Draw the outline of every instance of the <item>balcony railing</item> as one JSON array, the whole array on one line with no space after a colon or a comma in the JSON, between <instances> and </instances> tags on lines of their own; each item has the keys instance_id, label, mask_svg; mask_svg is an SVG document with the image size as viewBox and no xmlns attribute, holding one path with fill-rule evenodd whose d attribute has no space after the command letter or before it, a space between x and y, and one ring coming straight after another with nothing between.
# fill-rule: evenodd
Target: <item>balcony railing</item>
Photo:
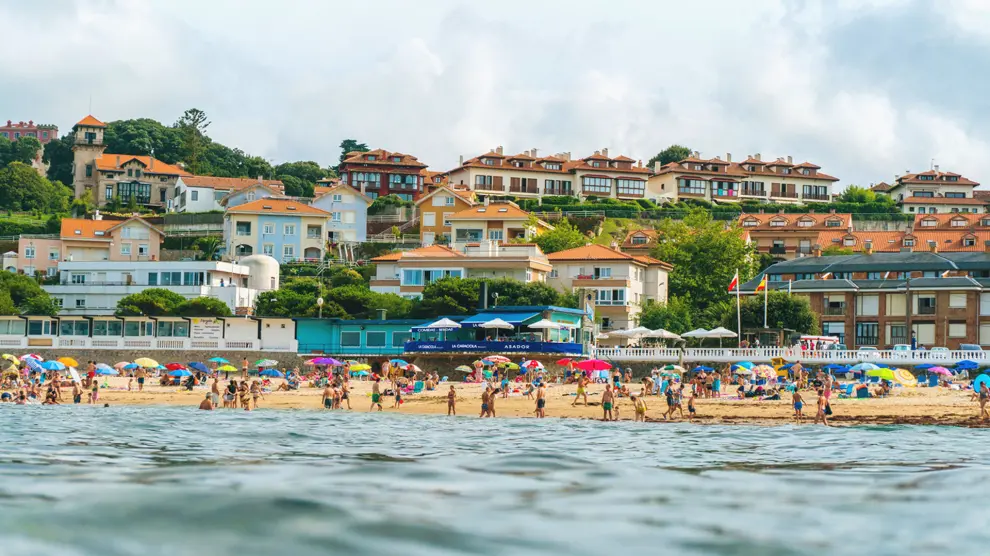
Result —
<instances>
[{"instance_id":1,"label":"balcony railing","mask_svg":"<svg viewBox=\"0 0 990 556\"><path fill-rule=\"evenodd\" d=\"M936 306L920 306L917 311L917 315L936 315Z\"/></svg>"},{"instance_id":2,"label":"balcony railing","mask_svg":"<svg viewBox=\"0 0 990 556\"><path fill-rule=\"evenodd\" d=\"M837 306L826 306L824 310L824 315L829 316L845 316L847 309L844 304Z\"/></svg>"},{"instance_id":3,"label":"balcony railing","mask_svg":"<svg viewBox=\"0 0 990 556\"><path fill-rule=\"evenodd\" d=\"M573 196L573 190L570 188L544 188L544 195L563 196Z\"/></svg>"},{"instance_id":4,"label":"balcony railing","mask_svg":"<svg viewBox=\"0 0 990 556\"><path fill-rule=\"evenodd\" d=\"M803 199L812 200L830 201L830 196L826 194L807 193L803 195Z\"/></svg>"},{"instance_id":5,"label":"balcony railing","mask_svg":"<svg viewBox=\"0 0 990 556\"><path fill-rule=\"evenodd\" d=\"M742 191L742 195L755 196L762 196L760 197L766 196L766 190L762 188L758 189L752 189L743 187Z\"/></svg>"},{"instance_id":6,"label":"balcony railing","mask_svg":"<svg viewBox=\"0 0 990 556\"><path fill-rule=\"evenodd\" d=\"M597 300L593 303L598 306L623 306L628 305L628 302L624 300Z\"/></svg>"},{"instance_id":7,"label":"balcony railing","mask_svg":"<svg viewBox=\"0 0 990 556\"><path fill-rule=\"evenodd\" d=\"M776 246L776 245L770 247L769 252L771 254L776 254L781 255L786 254L786 247L784 246Z\"/></svg>"},{"instance_id":8,"label":"balcony railing","mask_svg":"<svg viewBox=\"0 0 990 556\"><path fill-rule=\"evenodd\" d=\"M799 254L809 254L812 252L812 248L809 246L798 246L796 252Z\"/></svg>"},{"instance_id":9,"label":"balcony railing","mask_svg":"<svg viewBox=\"0 0 990 556\"><path fill-rule=\"evenodd\" d=\"M771 196L774 197L787 198L791 198L796 199L798 196L796 192L784 191L778 191L780 192L772 193Z\"/></svg>"},{"instance_id":10,"label":"balcony railing","mask_svg":"<svg viewBox=\"0 0 990 556\"><path fill-rule=\"evenodd\" d=\"M679 188L677 192L681 195L690 195L705 196L705 190L696 188Z\"/></svg>"},{"instance_id":11,"label":"balcony railing","mask_svg":"<svg viewBox=\"0 0 990 556\"><path fill-rule=\"evenodd\" d=\"M737 190L722 190L716 189L713 194L717 197L737 197L738 195Z\"/></svg>"},{"instance_id":12,"label":"balcony railing","mask_svg":"<svg viewBox=\"0 0 990 556\"><path fill-rule=\"evenodd\" d=\"M628 280L630 276L624 275L596 275L592 274L582 275L579 274L574 277L575 280Z\"/></svg>"},{"instance_id":13,"label":"balcony railing","mask_svg":"<svg viewBox=\"0 0 990 556\"><path fill-rule=\"evenodd\" d=\"M509 191L515 193L525 193L538 194L540 189L536 186L510 186Z\"/></svg>"},{"instance_id":14,"label":"balcony railing","mask_svg":"<svg viewBox=\"0 0 990 556\"><path fill-rule=\"evenodd\" d=\"M909 342L907 336L891 336L890 341L892 345L901 344L908 344Z\"/></svg>"},{"instance_id":15,"label":"balcony railing","mask_svg":"<svg viewBox=\"0 0 990 556\"><path fill-rule=\"evenodd\" d=\"M480 191L497 191L501 192L505 191L504 185L484 184L475 184L475 190Z\"/></svg>"},{"instance_id":16,"label":"balcony railing","mask_svg":"<svg viewBox=\"0 0 990 556\"><path fill-rule=\"evenodd\" d=\"M878 336L856 336L856 342L857 346L877 346L878 342Z\"/></svg>"}]
</instances>

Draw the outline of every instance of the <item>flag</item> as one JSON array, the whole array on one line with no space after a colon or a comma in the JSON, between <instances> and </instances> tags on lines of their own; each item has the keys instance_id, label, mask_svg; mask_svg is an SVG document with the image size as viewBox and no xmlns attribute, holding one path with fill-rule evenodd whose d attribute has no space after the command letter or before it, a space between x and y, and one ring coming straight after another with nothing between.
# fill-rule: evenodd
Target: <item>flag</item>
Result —
<instances>
[{"instance_id":1,"label":"flag","mask_svg":"<svg viewBox=\"0 0 990 556\"><path fill-rule=\"evenodd\" d=\"M942 278L948 277L950 270L945 270L941 275Z\"/></svg>"},{"instance_id":2,"label":"flag","mask_svg":"<svg viewBox=\"0 0 990 556\"><path fill-rule=\"evenodd\" d=\"M767 286L767 276L768 275L764 274L758 286L757 286L755 291L757 292L765 290Z\"/></svg>"},{"instance_id":3,"label":"flag","mask_svg":"<svg viewBox=\"0 0 990 556\"><path fill-rule=\"evenodd\" d=\"M739 276L737 271L736 273L730 282L729 286L728 287L728 292L732 292L738 288Z\"/></svg>"}]
</instances>

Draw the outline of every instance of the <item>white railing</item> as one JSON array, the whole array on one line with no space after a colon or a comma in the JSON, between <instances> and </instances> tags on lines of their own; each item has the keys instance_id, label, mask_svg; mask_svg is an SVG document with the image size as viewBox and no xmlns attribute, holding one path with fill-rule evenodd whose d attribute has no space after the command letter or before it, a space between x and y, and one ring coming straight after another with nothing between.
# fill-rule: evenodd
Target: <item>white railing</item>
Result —
<instances>
[{"instance_id":1,"label":"white railing","mask_svg":"<svg viewBox=\"0 0 990 556\"><path fill-rule=\"evenodd\" d=\"M942 363L951 364L963 360L990 363L990 352L961 350L945 351L839 350L817 351L775 347L739 349L735 348L688 348L684 349L660 348L624 348L600 347L591 349L591 354L598 359L634 362L675 362L682 361L696 363L708 362L725 363L743 361L758 363L767 363L776 358L791 362L798 361L816 364L847 364L865 362L887 365L908 366L930 363Z\"/></svg>"},{"instance_id":2,"label":"white railing","mask_svg":"<svg viewBox=\"0 0 990 556\"><path fill-rule=\"evenodd\" d=\"M80 337L38 336L29 338L25 336L0 336L0 345L5 351L28 350L39 348L62 350L84 349L107 350L151 350L228 351L261 351L262 347L260 340L208 340L187 338L121 337ZM270 342L263 345L264 351L283 352L296 352L298 345L295 340ZM50 345L38 345L43 341L49 341Z\"/></svg>"}]
</instances>

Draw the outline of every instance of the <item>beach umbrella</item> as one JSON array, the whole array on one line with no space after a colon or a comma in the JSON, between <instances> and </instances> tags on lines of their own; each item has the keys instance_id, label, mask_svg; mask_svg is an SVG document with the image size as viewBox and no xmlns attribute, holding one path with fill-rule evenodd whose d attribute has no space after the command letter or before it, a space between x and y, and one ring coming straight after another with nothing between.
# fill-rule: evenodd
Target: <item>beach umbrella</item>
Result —
<instances>
[{"instance_id":1,"label":"beach umbrella","mask_svg":"<svg viewBox=\"0 0 990 556\"><path fill-rule=\"evenodd\" d=\"M899 368L893 370L894 376L894 380L905 386L917 386L917 380L915 376L910 372L904 369Z\"/></svg>"},{"instance_id":2,"label":"beach umbrella","mask_svg":"<svg viewBox=\"0 0 990 556\"><path fill-rule=\"evenodd\" d=\"M126 370L132 370L140 368L140 365L139 365L135 363L129 363L122 367Z\"/></svg>"},{"instance_id":3,"label":"beach umbrella","mask_svg":"<svg viewBox=\"0 0 990 556\"><path fill-rule=\"evenodd\" d=\"M169 363L164 366L168 370L174 370L185 369L186 367L180 363L176 363L172 362L174 363Z\"/></svg>"},{"instance_id":4,"label":"beach umbrella","mask_svg":"<svg viewBox=\"0 0 990 556\"><path fill-rule=\"evenodd\" d=\"M77 383L81 383L81 378L76 369L69 367L68 372L73 381Z\"/></svg>"},{"instance_id":5,"label":"beach umbrella","mask_svg":"<svg viewBox=\"0 0 990 556\"><path fill-rule=\"evenodd\" d=\"M928 363L924 363L926 364L915 365L915 369L918 370L925 370L930 369L936 366L936 365Z\"/></svg>"},{"instance_id":6,"label":"beach umbrella","mask_svg":"<svg viewBox=\"0 0 990 556\"><path fill-rule=\"evenodd\" d=\"M703 338L708 332L708 330L701 328L697 328L697 329L684 333L681 336L684 338Z\"/></svg>"},{"instance_id":7,"label":"beach umbrella","mask_svg":"<svg viewBox=\"0 0 990 556\"><path fill-rule=\"evenodd\" d=\"M238 369L228 364L229 365L224 365L220 367L218 367L217 371L230 372L236 372Z\"/></svg>"},{"instance_id":8,"label":"beach umbrella","mask_svg":"<svg viewBox=\"0 0 990 556\"><path fill-rule=\"evenodd\" d=\"M150 368L155 368L159 367L159 363L152 359L144 357L146 358L140 358L136 359L134 363L141 367Z\"/></svg>"},{"instance_id":9,"label":"beach umbrella","mask_svg":"<svg viewBox=\"0 0 990 556\"><path fill-rule=\"evenodd\" d=\"M498 363L508 363L512 361L508 358L500 355L492 355L484 358L483 361L489 364Z\"/></svg>"},{"instance_id":10,"label":"beach umbrella","mask_svg":"<svg viewBox=\"0 0 990 556\"><path fill-rule=\"evenodd\" d=\"M736 333L723 327L717 327L704 335L703 337L714 338L719 338L719 345L721 348L721 343L723 338L733 338L738 337Z\"/></svg>"},{"instance_id":11,"label":"beach umbrella","mask_svg":"<svg viewBox=\"0 0 990 556\"><path fill-rule=\"evenodd\" d=\"M496 318L480 324L480 328L491 329L495 329L495 338L497 341L498 335L498 329L506 329L510 330L514 329L514 325L511 324L499 318Z\"/></svg>"},{"instance_id":12,"label":"beach umbrella","mask_svg":"<svg viewBox=\"0 0 990 556\"><path fill-rule=\"evenodd\" d=\"M686 370L682 367L677 365L669 364L662 368L663 371L671 372L679 374L683 374Z\"/></svg>"},{"instance_id":13,"label":"beach umbrella","mask_svg":"<svg viewBox=\"0 0 990 556\"><path fill-rule=\"evenodd\" d=\"M368 376L370 372L362 370L355 373L354 374L358 376Z\"/></svg>"},{"instance_id":14,"label":"beach umbrella","mask_svg":"<svg viewBox=\"0 0 990 556\"><path fill-rule=\"evenodd\" d=\"M733 367L732 370L734 374L746 376L750 376L754 374L754 372L750 370L743 367Z\"/></svg>"},{"instance_id":15,"label":"beach umbrella","mask_svg":"<svg viewBox=\"0 0 990 556\"><path fill-rule=\"evenodd\" d=\"M393 359L389 362L393 365L399 365L400 367L404 367L408 366L408 362L404 360L400 359Z\"/></svg>"},{"instance_id":16,"label":"beach umbrella","mask_svg":"<svg viewBox=\"0 0 990 556\"><path fill-rule=\"evenodd\" d=\"M261 376L266 377L280 378L284 378L284 374L278 370L272 369L265 369L257 373Z\"/></svg>"},{"instance_id":17,"label":"beach umbrella","mask_svg":"<svg viewBox=\"0 0 990 556\"><path fill-rule=\"evenodd\" d=\"M701 365L698 366L692 369L693 372L709 372L715 370L712 368L707 366Z\"/></svg>"},{"instance_id":18,"label":"beach umbrella","mask_svg":"<svg viewBox=\"0 0 990 556\"><path fill-rule=\"evenodd\" d=\"M558 329L562 328L561 324L546 319L541 320L527 326L528 328L535 329Z\"/></svg>"},{"instance_id":19,"label":"beach umbrella","mask_svg":"<svg viewBox=\"0 0 990 556\"><path fill-rule=\"evenodd\" d=\"M586 371L595 371L608 370L612 368L612 365L605 361L597 359L589 359L578 362L576 365L579 369Z\"/></svg>"},{"instance_id":20,"label":"beach umbrella","mask_svg":"<svg viewBox=\"0 0 990 556\"><path fill-rule=\"evenodd\" d=\"M573 362L574 362L574 360L570 358L563 358L556 361L557 366L558 365L565 366Z\"/></svg>"},{"instance_id":21,"label":"beach umbrella","mask_svg":"<svg viewBox=\"0 0 990 556\"><path fill-rule=\"evenodd\" d=\"M229 364L229 361L221 357L214 357L208 360L210 362L221 364Z\"/></svg>"},{"instance_id":22,"label":"beach umbrella","mask_svg":"<svg viewBox=\"0 0 990 556\"><path fill-rule=\"evenodd\" d=\"M736 363L732 366L737 366L742 367L747 369L751 369L755 366L754 363L747 361L741 361Z\"/></svg>"},{"instance_id":23,"label":"beach umbrella","mask_svg":"<svg viewBox=\"0 0 990 556\"><path fill-rule=\"evenodd\" d=\"M363 371L370 370L371 366L367 364L359 363L358 364L354 364L350 366L350 371Z\"/></svg>"},{"instance_id":24,"label":"beach umbrella","mask_svg":"<svg viewBox=\"0 0 990 556\"><path fill-rule=\"evenodd\" d=\"M880 367L872 363L861 363L850 367L850 371L851 370L855 372L859 372L875 370L880 369Z\"/></svg>"},{"instance_id":25,"label":"beach umbrella","mask_svg":"<svg viewBox=\"0 0 990 556\"><path fill-rule=\"evenodd\" d=\"M332 357L322 357L322 356L307 361L306 364L317 365L343 366L342 362ZM256 365L254 366L274 366L272 365Z\"/></svg>"},{"instance_id":26,"label":"beach umbrella","mask_svg":"<svg viewBox=\"0 0 990 556\"><path fill-rule=\"evenodd\" d=\"M545 369L544 365L539 361L535 360L525 360L522 366L527 369Z\"/></svg>"},{"instance_id":27,"label":"beach umbrella","mask_svg":"<svg viewBox=\"0 0 990 556\"><path fill-rule=\"evenodd\" d=\"M888 368L877 368L873 369L866 370L866 375L872 377L877 377L883 380L894 380L895 376L894 371Z\"/></svg>"},{"instance_id":28,"label":"beach umbrella","mask_svg":"<svg viewBox=\"0 0 990 556\"><path fill-rule=\"evenodd\" d=\"M520 368L518 364L509 362L511 363L507 363L503 364L503 369L510 370L519 370Z\"/></svg>"},{"instance_id":29,"label":"beach umbrella","mask_svg":"<svg viewBox=\"0 0 990 556\"><path fill-rule=\"evenodd\" d=\"M255 361L253 365L255 367L274 367L278 365L278 361L270 359L260 359ZM336 364L340 364L339 362Z\"/></svg>"},{"instance_id":30,"label":"beach umbrella","mask_svg":"<svg viewBox=\"0 0 990 556\"><path fill-rule=\"evenodd\" d=\"M189 362L187 367L201 372L209 372L209 368L205 364L201 362Z\"/></svg>"},{"instance_id":31,"label":"beach umbrella","mask_svg":"<svg viewBox=\"0 0 990 556\"><path fill-rule=\"evenodd\" d=\"M988 383L988 388L990 388L990 375L985 373L981 374L974 380L972 384L974 392L979 393L981 389L981 385L984 383Z\"/></svg>"},{"instance_id":32,"label":"beach umbrella","mask_svg":"<svg viewBox=\"0 0 990 556\"><path fill-rule=\"evenodd\" d=\"M786 363L782 365L781 364L780 369L789 369L795 365L795 363Z\"/></svg>"},{"instance_id":33,"label":"beach umbrella","mask_svg":"<svg viewBox=\"0 0 990 556\"><path fill-rule=\"evenodd\" d=\"M927 368L927 372L935 374L942 375L951 376L952 372L948 369L944 367L938 366Z\"/></svg>"},{"instance_id":34,"label":"beach umbrella","mask_svg":"<svg viewBox=\"0 0 990 556\"><path fill-rule=\"evenodd\" d=\"M11 354L4 354L3 353L2 358L8 361L9 361L15 365L19 365L20 364L20 360L15 356Z\"/></svg>"},{"instance_id":35,"label":"beach umbrella","mask_svg":"<svg viewBox=\"0 0 990 556\"><path fill-rule=\"evenodd\" d=\"M28 353L21 356L20 359L33 359L39 362L46 360L41 356L37 354L32 353Z\"/></svg>"},{"instance_id":36,"label":"beach umbrella","mask_svg":"<svg viewBox=\"0 0 990 556\"><path fill-rule=\"evenodd\" d=\"M78 367L79 364L74 358L66 356L58 357L57 361L62 363L68 367Z\"/></svg>"},{"instance_id":37,"label":"beach umbrella","mask_svg":"<svg viewBox=\"0 0 990 556\"><path fill-rule=\"evenodd\" d=\"M421 328L431 329L454 328L460 328L461 326L459 323L448 318L442 318Z\"/></svg>"},{"instance_id":38,"label":"beach umbrella","mask_svg":"<svg viewBox=\"0 0 990 556\"><path fill-rule=\"evenodd\" d=\"M828 364L823 367L823 370L830 371L834 371L845 372L849 371L849 367L847 365L837 364Z\"/></svg>"},{"instance_id":39,"label":"beach umbrella","mask_svg":"<svg viewBox=\"0 0 990 556\"><path fill-rule=\"evenodd\" d=\"M682 340L683 338L679 335L661 328L653 331L648 337L652 337L656 338L674 340Z\"/></svg>"},{"instance_id":40,"label":"beach umbrella","mask_svg":"<svg viewBox=\"0 0 990 556\"><path fill-rule=\"evenodd\" d=\"M113 367L118 370L126 368L127 366L132 364L130 362L122 361L117 363L113 366Z\"/></svg>"},{"instance_id":41,"label":"beach umbrella","mask_svg":"<svg viewBox=\"0 0 990 556\"><path fill-rule=\"evenodd\" d=\"M171 370L168 374L173 377L183 377L192 376L193 373L186 369L182 368L181 369Z\"/></svg>"},{"instance_id":42,"label":"beach umbrella","mask_svg":"<svg viewBox=\"0 0 990 556\"><path fill-rule=\"evenodd\" d=\"M22 361L26 364L28 369L32 371L40 371L45 370L41 367L41 363L37 360L32 358L22 358Z\"/></svg>"},{"instance_id":43,"label":"beach umbrella","mask_svg":"<svg viewBox=\"0 0 990 556\"><path fill-rule=\"evenodd\" d=\"M50 371L64 371L67 367L66 365L58 361L45 361L40 363L40 367L45 370Z\"/></svg>"},{"instance_id":44,"label":"beach umbrella","mask_svg":"<svg viewBox=\"0 0 990 556\"><path fill-rule=\"evenodd\" d=\"M415 373L419 373L423 372L421 368L420 368L414 364L409 364L405 369L406 371Z\"/></svg>"},{"instance_id":45,"label":"beach umbrella","mask_svg":"<svg viewBox=\"0 0 990 556\"><path fill-rule=\"evenodd\" d=\"M103 376L116 376L120 373L115 369L104 363L96 364L95 370L95 374Z\"/></svg>"},{"instance_id":46,"label":"beach umbrella","mask_svg":"<svg viewBox=\"0 0 990 556\"><path fill-rule=\"evenodd\" d=\"M768 378L776 375L776 371L768 365L759 365L754 367L750 370L757 376Z\"/></svg>"},{"instance_id":47,"label":"beach umbrella","mask_svg":"<svg viewBox=\"0 0 990 556\"><path fill-rule=\"evenodd\" d=\"M965 360L958 362L955 366L957 370L975 370L980 366L977 362L969 360Z\"/></svg>"},{"instance_id":48,"label":"beach umbrella","mask_svg":"<svg viewBox=\"0 0 990 556\"><path fill-rule=\"evenodd\" d=\"M465 365L461 365L455 368L456 371L467 372L471 372L474 370L471 366Z\"/></svg>"}]
</instances>

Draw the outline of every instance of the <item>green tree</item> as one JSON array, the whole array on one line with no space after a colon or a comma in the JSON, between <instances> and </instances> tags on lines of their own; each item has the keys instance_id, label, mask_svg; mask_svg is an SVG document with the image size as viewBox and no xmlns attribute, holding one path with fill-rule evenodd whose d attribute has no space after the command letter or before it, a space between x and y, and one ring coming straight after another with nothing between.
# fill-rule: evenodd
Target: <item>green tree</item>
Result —
<instances>
[{"instance_id":1,"label":"green tree","mask_svg":"<svg viewBox=\"0 0 990 556\"><path fill-rule=\"evenodd\" d=\"M60 138L52 140L44 146L43 162L49 165L47 176L49 180L53 182L57 181L70 186L73 184L74 177L73 172L73 165L74 155L72 151L72 145L75 137L71 133Z\"/></svg>"},{"instance_id":2,"label":"green tree","mask_svg":"<svg viewBox=\"0 0 990 556\"><path fill-rule=\"evenodd\" d=\"M693 307L687 301L678 297L670 297L666 303L658 303L649 299L643 306L639 318L640 325L653 330L662 328L671 332L679 334L693 329L692 318Z\"/></svg>"},{"instance_id":3,"label":"green tree","mask_svg":"<svg viewBox=\"0 0 990 556\"><path fill-rule=\"evenodd\" d=\"M223 244L223 240L221 236L204 236L197 239L194 243L194 248L202 252L204 260L210 261L214 259L218 251Z\"/></svg>"},{"instance_id":4,"label":"green tree","mask_svg":"<svg viewBox=\"0 0 990 556\"><path fill-rule=\"evenodd\" d=\"M317 162L311 161L297 161L295 162L288 162L277 165L274 169L275 175L280 177L289 176L293 176L302 180L307 183L314 184L325 176L325 171Z\"/></svg>"},{"instance_id":5,"label":"green tree","mask_svg":"<svg viewBox=\"0 0 990 556\"><path fill-rule=\"evenodd\" d=\"M220 317L231 316L231 311L228 305L219 299L206 297L200 297L186 300L176 306L171 316L197 317Z\"/></svg>"},{"instance_id":6,"label":"green tree","mask_svg":"<svg viewBox=\"0 0 990 556\"><path fill-rule=\"evenodd\" d=\"M200 168L200 162L204 154L205 148L207 143L206 130L211 123L204 111L194 108L186 110L174 125L182 139L180 152L183 160L193 173L198 173Z\"/></svg>"},{"instance_id":7,"label":"green tree","mask_svg":"<svg viewBox=\"0 0 990 556\"><path fill-rule=\"evenodd\" d=\"M856 185L850 185L835 199L840 202L861 203L872 203L877 200L877 196L875 192L870 189L861 187Z\"/></svg>"},{"instance_id":8,"label":"green tree","mask_svg":"<svg viewBox=\"0 0 990 556\"><path fill-rule=\"evenodd\" d=\"M169 316L174 314L177 307L187 301L183 296L170 290L162 288L150 288L137 293L126 296L118 301L115 313L118 316Z\"/></svg>"},{"instance_id":9,"label":"green tree","mask_svg":"<svg viewBox=\"0 0 990 556\"><path fill-rule=\"evenodd\" d=\"M332 267L340 270L332 270L329 277L330 283L332 287L339 287L352 285L367 286L368 282L360 273L352 269L344 267Z\"/></svg>"},{"instance_id":10,"label":"green tree","mask_svg":"<svg viewBox=\"0 0 990 556\"><path fill-rule=\"evenodd\" d=\"M422 300L416 311L417 316L428 317L442 315L462 315L472 313L478 305L479 299L479 280L450 277L437 280L425 285L422 294ZM437 312L432 312L438 309L443 309Z\"/></svg>"},{"instance_id":11,"label":"green tree","mask_svg":"<svg viewBox=\"0 0 990 556\"><path fill-rule=\"evenodd\" d=\"M91 189L84 189L83 193L77 198L72 201L70 207L74 216L78 218L85 218L87 214L93 211L96 207L93 198L93 194Z\"/></svg>"},{"instance_id":12,"label":"green tree","mask_svg":"<svg viewBox=\"0 0 990 556\"><path fill-rule=\"evenodd\" d=\"M14 162L30 165L41 148L41 144L36 138L30 137L23 137L15 141L11 141L0 136L0 168Z\"/></svg>"},{"instance_id":13,"label":"green tree","mask_svg":"<svg viewBox=\"0 0 990 556\"><path fill-rule=\"evenodd\" d=\"M412 207L416 204L412 201L406 201L402 199L395 194L391 194L379 197L373 201L368 210L368 215L376 215L384 213L391 212L395 209L405 207Z\"/></svg>"},{"instance_id":14,"label":"green tree","mask_svg":"<svg viewBox=\"0 0 990 556\"><path fill-rule=\"evenodd\" d=\"M712 304L730 298L727 287L736 271L740 271L740 279L744 281L753 275L754 252L752 246L748 246L735 223L727 229L723 222L713 220L711 214L702 210L695 210L682 221L664 220L660 222L658 244L651 253L654 257L673 265L673 269L669 275L669 294L688 301L695 311L702 311Z\"/></svg>"},{"instance_id":15,"label":"green tree","mask_svg":"<svg viewBox=\"0 0 990 556\"><path fill-rule=\"evenodd\" d=\"M852 248L844 247L836 245L831 245L822 250L822 255L825 256L853 255L855 252Z\"/></svg>"},{"instance_id":16,"label":"green tree","mask_svg":"<svg viewBox=\"0 0 990 556\"><path fill-rule=\"evenodd\" d=\"M21 313L12 301L9 291L0 288L0 315L5 316L16 316L21 314Z\"/></svg>"},{"instance_id":17,"label":"green tree","mask_svg":"<svg viewBox=\"0 0 990 556\"><path fill-rule=\"evenodd\" d=\"M647 166L652 169L656 162L660 162L661 166L673 162L678 162L691 156L691 150L687 147L681 145L673 144L653 157L648 161Z\"/></svg>"},{"instance_id":18,"label":"green tree","mask_svg":"<svg viewBox=\"0 0 990 556\"><path fill-rule=\"evenodd\" d=\"M784 291L770 291L767 295L767 323L769 327L790 329L805 334L817 334L821 332L817 315L812 310L807 297L790 295ZM745 297L742 301L741 308L742 325L744 329L761 328L764 322L764 295L760 294ZM727 310L723 316L722 325L735 331L737 317L734 305L731 310Z\"/></svg>"},{"instance_id":19,"label":"green tree","mask_svg":"<svg viewBox=\"0 0 990 556\"><path fill-rule=\"evenodd\" d=\"M331 289L324 296L325 302L338 304L352 318L360 319L367 318L377 318L379 310L384 309L388 318L407 318L413 310L413 302L395 294L384 294L371 291L364 286L350 285Z\"/></svg>"},{"instance_id":20,"label":"green tree","mask_svg":"<svg viewBox=\"0 0 990 556\"><path fill-rule=\"evenodd\" d=\"M361 143L354 139L345 139L340 144L341 152L338 165L334 169L335 173L339 175L339 170L340 166L349 153L354 152L367 152L371 149L364 143Z\"/></svg>"},{"instance_id":21,"label":"green tree","mask_svg":"<svg viewBox=\"0 0 990 556\"><path fill-rule=\"evenodd\" d=\"M179 130L175 127L168 127L155 120L148 118L110 121L104 131L104 143L106 147L106 152L110 153L149 156L153 154L157 159L170 164L174 164L182 160L182 138ZM71 150L71 139L66 146Z\"/></svg>"},{"instance_id":22,"label":"green tree","mask_svg":"<svg viewBox=\"0 0 990 556\"><path fill-rule=\"evenodd\" d=\"M589 241L583 233L565 218L558 222L553 230L546 231L536 236L533 240L541 249L544 253L548 254L578 247L585 245Z\"/></svg>"},{"instance_id":23,"label":"green tree","mask_svg":"<svg viewBox=\"0 0 990 556\"><path fill-rule=\"evenodd\" d=\"M54 184L42 176L30 165L15 161L0 170L0 207L11 210L62 212L68 209L68 190L59 183Z\"/></svg>"},{"instance_id":24,"label":"green tree","mask_svg":"<svg viewBox=\"0 0 990 556\"><path fill-rule=\"evenodd\" d=\"M60 312L60 307L53 298L46 293L42 293L29 298L23 305L21 309L21 313L26 315L49 316L55 316Z\"/></svg>"},{"instance_id":25,"label":"green tree","mask_svg":"<svg viewBox=\"0 0 990 556\"><path fill-rule=\"evenodd\" d=\"M291 175L286 175L279 178L283 183L285 195L300 197L306 196L306 183L301 179ZM309 189L311 197L313 189L311 185Z\"/></svg>"},{"instance_id":26,"label":"green tree","mask_svg":"<svg viewBox=\"0 0 990 556\"><path fill-rule=\"evenodd\" d=\"M33 277L0 270L0 314L10 315L15 314L26 314L54 316L59 311L53 299L45 292Z\"/></svg>"},{"instance_id":27,"label":"green tree","mask_svg":"<svg viewBox=\"0 0 990 556\"><path fill-rule=\"evenodd\" d=\"M532 282L526 283L508 278L489 280L489 295L499 293L498 304L504 306L540 306L557 305L560 296L559 292L547 284L540 282Z\"/></svg>"},{"instance_id":28,"label":"green tree","mask_svg":"<svg viewBox=\"0 0 990 556\"><path fill-rule=\"evenodd\" d=\"M305 294L286 289L281 289L263 292L255 300L255 314L259 316L278 317L304 317L316 315L316 291ZM325 304L324 309L325 317L327 308Z\"/></svg>"}]
</instances>

